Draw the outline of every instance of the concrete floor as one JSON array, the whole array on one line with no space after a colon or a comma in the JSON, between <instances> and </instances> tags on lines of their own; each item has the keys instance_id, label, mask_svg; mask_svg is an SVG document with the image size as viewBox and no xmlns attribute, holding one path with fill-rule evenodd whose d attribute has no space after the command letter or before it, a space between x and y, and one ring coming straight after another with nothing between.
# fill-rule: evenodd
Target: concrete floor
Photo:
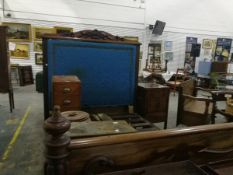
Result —
<instances>
[{"instance_id":1,"label":"concrete floor","mask_svg":"<svg viewBox=\"0 0 233 175\"><path fill-rule=\"evenodd\" d=\"M36 92L34 84L29 86L19 87L15 87L14 90L15 108L11 114L9 111L9 107L8 94L0 94L0 119L1 117L0 128L0 175L24 175L28 174L35 175L43 175L43 166L44 158L43 154L44 150L43 139L44 139L43 124L43 95ZM25 119L25 123L23 123L23 119ZM20 131L20 126L22 128Z\"/></svg>"},{"instance_id":2,"label":"concrete floor","mask_svg":"<svg viewBox=\"0 0 233 175\"><path fill-rule=\"evenodd\" d=\"M43 111L43 94L35 92L35 85L28 85L30 86L18 87L14 87L15 103L15 108L12 114L9 110L8 94L0 94L0 116L1 120L0 125L0 175L24 175L28 174L35 175L43 175L44 149L44 145L43 118L44 120ZM177 102L177 93L174 97L173 92L170 96L169 108L168 121L168 128L174 128L176 124ZM217 123L225 122L225 119L222 117L218 117ZM159 128L163 128L163 123L156 123L155 125L159 127ZM178 127L184 127L183 125Z\"/></svg>"}]
</instances>

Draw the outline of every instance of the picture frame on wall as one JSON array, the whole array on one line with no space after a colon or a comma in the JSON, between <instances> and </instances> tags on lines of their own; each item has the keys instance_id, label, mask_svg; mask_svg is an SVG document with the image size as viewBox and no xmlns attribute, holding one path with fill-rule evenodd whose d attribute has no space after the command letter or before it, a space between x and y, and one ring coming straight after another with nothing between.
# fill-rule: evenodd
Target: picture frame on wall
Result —
<instances>
[{"instance_id":1,"label":"picture frame on wall","mask_svg":"<svg viewBox=\"0 0 233 175\"><path fill-rule=\"evenodd\" d=\"M149 45L148 52L150 54L154 54L154 47L150 46Z\"/></svg>"},{"instance_id":2,"label":"picture frame on wall","mask_svg":"<svg viewBox=\"0 0 233 175\"><path fill-rule=\"evenodd\" d=\"M33 32L34 40L37 41L42 41L42 36L45 34L55 34L56 32L54 28L42 27L33 27Z\"/></svg>"},{"instance_id":3,"label":"picture frame on wall","mask_svg":"<svg viewBox=\"0 0 233 175\"><path fill-rule=\"evenodd\" d=\"M172 61L173 59L173 52L165 52L164 55L164 59L168 61Z\"/></svg>"},{"instance_id":4,"label":"picture frame on wall","mask_svg":"<svg viewBox=\"0 0 233 175\"><path fill-rule=\"evenodd\" d=\"M213 41L209 39L203 39L202 48L205 49L212 49L213 45Z\"/></svg>"},{"instance_id":5,"label":"picture frame on wall","mask_svg":"<svg viewBox=\"0 0 233 175\"><path fill-rule=\"evenodd\" d=\"M42 65L43 63L43 54L41 53L35 53L35 64L38 65Z\"/></svg>"},{"instance_id":6,"label":"picture frame on wall","mask_svg":"<svg viewBox=\"0 0 233 175\"><path fill-rule=\"evenodd\" d=\"M10 52L10 57L16 59L28 59L29 57L29 52L30 48L29 44L15 43L15 47L13 51L12 49Z\"/></svg>"},{"instance_id":7,"label":"picture frame on wall","mask_svg":"<svg viewBox=\"0 0 233 175\"><path fill-rule=\"evenodd\" d=\"M34 42L34 51L37 52L42 52L43 47L42 46L42 42Z\"/></svg>"},{"instance_id":8,"label":"picture frame on wall","mask_svg":"<svg viewBox=\"0 0 233 175\"><path fill-rule=\"evenodd\" d=\"M73 32L73 28L69 27L65 27L55 26L54 29L55 29L55 33L57 34L61 34L72 33Z\"/></svg>"},{"instance_id":9,"label":"picture frame on wall","mask_svg":"<svg viewBox=\"0 0 233 175\"><path fill-rule=\"evenodd\" d=\"M31 33L31 24L21 23L16 23L4 22L1 24L8 27L7 34L8 41L13 42L30 42L32 40Z\"/></svg>"},{"instance_id":10,"label":"picture frame on wall","mask_svg":"<svg viewBox=\"0 0 233 175\"><path fill-rule=\"evenodd\" d=\"M173 42L171 41L165 41L164 44L164 51L172 51Z\"/></svg>"},{"instance_id":11,"label":"picture frame on wall","mask_svg":"<svg viewBox=\"0 0 233 175\"><path fill-rule=\"evenodd\" d=\"M153 55L148 55L148 60L149 58L150 62L155 59L155 56Z\"/></svg>"},{"instance_id":12,"label":"picture frame on wall","mask_svg":"<svg viewBox=\"0 0 233 175\"><path fill-rule=\"evenodd\" d=\"M191 52L192 48L192 44L191 43L187 43L186 46L186 52Z\"/></svg>"},{"instance_id":13,"label":"picture frame on wall","mask_svg":"<svg viewBox=\"0 0 233 175\"><path fill-rule=\"evenodd\" d=\"M123 36L124 40L138 42L139 41L139 37L135 36L124 36L124 38Z\"/></svg>"}]
</instances>

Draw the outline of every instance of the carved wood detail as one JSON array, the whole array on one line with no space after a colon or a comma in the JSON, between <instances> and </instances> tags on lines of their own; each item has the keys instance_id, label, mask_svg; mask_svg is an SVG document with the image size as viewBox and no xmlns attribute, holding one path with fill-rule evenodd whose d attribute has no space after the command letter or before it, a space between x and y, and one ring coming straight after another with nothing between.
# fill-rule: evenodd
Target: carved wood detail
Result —
<instances>
[{"instance_id":1,"label":"carved wood detail","mask_svg":"<svg viewBox=\"0 0 233 175\"><path fill-rule=\"evenodd\" d=\"M56 106L55 105L53 115L46 120L44 124L44 129L49 135L46 139L46 149L47 147L46 154L45 175L67 175L68 173L68 164L66 159L69 154L68 147L70 143L70 138L67 136L63 134L70 129L70 122L66 118L62 117L60 111L60 107Z\"/></svg>"}]
</instances>

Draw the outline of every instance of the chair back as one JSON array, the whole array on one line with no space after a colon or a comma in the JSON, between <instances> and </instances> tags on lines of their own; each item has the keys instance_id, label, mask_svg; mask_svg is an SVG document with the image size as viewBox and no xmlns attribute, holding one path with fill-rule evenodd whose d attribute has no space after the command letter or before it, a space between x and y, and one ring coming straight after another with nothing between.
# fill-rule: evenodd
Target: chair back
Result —
<instances>
[{"instance_id":1,"label":"chair back","mask_svg":"<svg viewBox=\"0 0 233 175\"><path fill-rule=\"evenodd\" d=\"M180 85L180 93L179 91L180 94L193 95L191 96L196 95L195 89L196 85L196 81L193 79L188 79L190 80L183 81Z\"/></svg>"}]
</instances>

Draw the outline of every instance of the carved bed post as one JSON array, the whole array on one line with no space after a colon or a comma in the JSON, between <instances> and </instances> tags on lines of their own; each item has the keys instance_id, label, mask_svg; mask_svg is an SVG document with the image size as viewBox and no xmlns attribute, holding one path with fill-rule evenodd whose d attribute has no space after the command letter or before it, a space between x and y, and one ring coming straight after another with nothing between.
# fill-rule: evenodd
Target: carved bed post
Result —
<instances>
[{"instance_id":1,"label":"carved bed post","mask_svg":"<svg viewBox=\"0 0 233 175\"><path fill-rule=\"evenodd\" d=\"M68 165L66 159L69 154L68 147L70 143L70 138L67 136L63 134L70 129L70 121L63 117L61 115L59 106L55 106L54 109L53 115L46 120L44 124L44 130L50 135L47 135L46 140L46 156L45 171L45 175L67 175L68 173Z\"/></svg>"}]
</instances>

